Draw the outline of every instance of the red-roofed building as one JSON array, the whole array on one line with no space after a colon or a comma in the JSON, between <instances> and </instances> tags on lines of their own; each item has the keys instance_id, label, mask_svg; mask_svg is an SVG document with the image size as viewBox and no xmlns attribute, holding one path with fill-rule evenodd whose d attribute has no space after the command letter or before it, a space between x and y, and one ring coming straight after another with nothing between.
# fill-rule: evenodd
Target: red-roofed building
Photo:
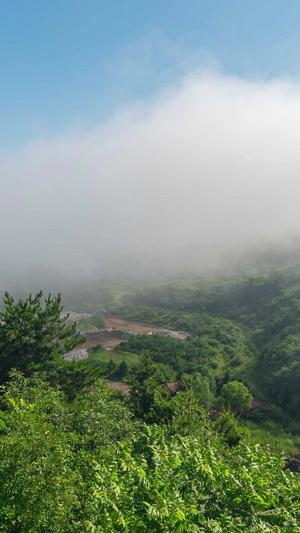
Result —
<instances>
[{"instance_id":1,"label":"red-roofed building","mask_svg":"<svg viewBox=\"0 0 300 533\"><path fill-rule=\"evenodd\" d=\"M168 384L167 382L165 386L169 389L172 394L176 394L179 391L180 387L179 382L177 381L173 382L169 382Z\"/></svg>"},{"instance_id":2,"label":"red-roofed building","mask_svg":"<svg viewBox=\"0 0 300 533\"><path fill-rule=\"evenodd\" d=\"M269 411L270 411L270 407L266 404L254 398L253 397L250 408L247 410L245 410L241 413L245 416L249 415L249 414L257 411L260 412L265 413Z\"/></svg>"}]
</instances>

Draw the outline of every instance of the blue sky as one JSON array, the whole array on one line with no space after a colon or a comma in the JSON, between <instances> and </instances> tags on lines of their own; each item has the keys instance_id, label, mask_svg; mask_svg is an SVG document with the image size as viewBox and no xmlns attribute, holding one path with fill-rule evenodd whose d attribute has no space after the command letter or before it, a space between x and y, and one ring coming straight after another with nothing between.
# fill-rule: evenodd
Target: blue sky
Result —
<instances>
[{"instance_id":1,"label":"blue sky","mask_svg":"<svg viewBox=\"0 0 300 533\"><path fill-rule=\"evenodd\" d=\"M1 122L0 147L5 150L23 145L36 139L46 139L73 129L87 129L108 118L124 106L155 95L162 87L176 83L190 69L205 65L223 70L224 74L233 74L243 78L300 77L300 2L296 0L147 0L51 0L12 0L1 3L0 59L0 112Z\"/></svg>"}]
</instances>

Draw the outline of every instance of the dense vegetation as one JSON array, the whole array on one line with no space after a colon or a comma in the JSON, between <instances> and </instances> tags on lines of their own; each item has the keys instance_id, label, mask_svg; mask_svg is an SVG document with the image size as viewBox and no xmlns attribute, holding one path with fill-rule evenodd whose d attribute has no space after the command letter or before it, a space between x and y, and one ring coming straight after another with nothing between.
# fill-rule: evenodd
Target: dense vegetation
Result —
<instances>
[{"instance_id":1,"label":"dense vegetation","mask_svg":"<svg viewBox=\"0 0 300 533\"><path fill-rule=\"evenodd\" d=\"M0 498L2 503L0 513L0 530L4 532L24 532L137 531L168 532L179 531L228 532L299 531L300 509L300 481L294 474L283 470L283 461L242 438L234 448L227 447L224 431L212 424L195 400L184 393L172 400L173 417L166 423L150 426L133 416L130 408L100 381L71 403L66 401L65 396L37 377L26 379L16 373L2 396L0 416Z\"/></svg>"},{"instance_id":2,"label":"dense vegetation","mask_svg":"<svg viewBox=\"0 0 300 533\"><path fill-rule=\"evenodd\" d=\"M0 529L3 533L94 532L229 532L281 532L292 533L300 531L300 476L285 469L286 459L273 450L295 451L300 426L299 411L300 270L295 268L254 278L231 280L194 280L185 283L172 281L150 287L94 290L94 298L80 310L100 308L100 298L105 300L105 308L123 317L191 333L186 342L158 335L133 336L115 350L113 359L99 347L91 351L89 359L82 362L65 363L62 356L63 352L80 342L80 336L60 318L60 298L48 298L43 305L40 295L16 302L7 294L0 324L0 365L2 385L0 399ZM271 412L244 419L240 412L250 407L252 395L272 406ZM130 397L106 387L105 378L109 376L125 380L130 388ZM213 403L224 411L217 421L212 422L208 410ZM180 392L175 395L164 384L177 380Z\"/></svg>"},{"instance_id":3,"label":"dense vegetation","mask_svg":"<svg viewBox=\"0 0 300 533\"><path fill-rule=\"evenodd\" d=\"M207 372L212 369L218 385L234 379L242 381L256 397L271 404L276 415L280 418L280 408L294 420L295 431L300 429L300 268L294 267L288 269L259 276L237 279L199 280L188 282L168 282L145 288L131 289L122 299L111 306L111 310L129 319L144 321L177 330L185 330L191 333L191 337L184 347L169 339L131 339L125 347L129 351L149 349L155 358L171 362L180 377L180 373Z\"/></svg>"}]
</instances>

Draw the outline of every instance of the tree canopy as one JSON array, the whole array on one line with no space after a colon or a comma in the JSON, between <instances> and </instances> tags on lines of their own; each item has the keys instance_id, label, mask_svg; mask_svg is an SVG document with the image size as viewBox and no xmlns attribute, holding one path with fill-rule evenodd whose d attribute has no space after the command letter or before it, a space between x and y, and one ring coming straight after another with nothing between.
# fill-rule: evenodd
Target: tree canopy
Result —
<instances>
[{"instance_id":1,"label":"tree canopy","mask_svg":"<svg viewBox=\"0 0 300 533\"><path fill-rule=\"evenodd\" d=\"M76 324L70 325L66 324L67 317L60 318L62 308L60 295L53 298L49 295L42 306L41 300L43 295L42 291L33 296L29 295L27 299L16 302L6 291L4 300L5 310L0 313L0 378L2 383L7 381L11 367L26 372L35 365L44 363L56 357L60 357L66 351L83 342L79 334L76 330Z\"/></svg>"},{"instance_id":2,"label":"tree canopy","mask_svg":"<svg viewBox=\"0 0 300 533\"><path fill-rule=\"evenodd\" d=\"M218 399L218 404L220 407L224 407L228 409L237 409L241 411L245 410L250 408L252 399L252 395L244 384L237 381L232 381L222 386L221 394Z\"/></svg>"}]
</instances>

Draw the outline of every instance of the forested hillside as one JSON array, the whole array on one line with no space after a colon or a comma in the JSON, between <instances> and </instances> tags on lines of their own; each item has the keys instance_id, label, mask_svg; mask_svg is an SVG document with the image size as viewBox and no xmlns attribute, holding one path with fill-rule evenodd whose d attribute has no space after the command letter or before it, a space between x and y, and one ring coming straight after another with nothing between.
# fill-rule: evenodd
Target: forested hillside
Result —
<instances>
[{"instance_id":1,"label":"forested hillside","mask_svg":"<svg viewBox=\"0 0 300 533\"><path fill-rule=\"evenodd\" d=\"M300 475L287 469L288 459L300 449L299 388L300 381L299 334L299 313L300 269L294 268L251 278L175 280L137 287L123 285L94 288L91 294L72 295L73 308L81 310L103 308L117 316L190 334L185 341L162 335L133 335L109 353L100 346L90 350L88 359L66 363L63 354L71 347L83 341L75 326L70 326L61 318L61 299L48 297L44 303L41 294L16 302L7 294L0 324L0 369L1 373L0 420L0 529L3 533L94 532L193 532L230 533L279 532L294 533L300 531ZM122 380L128 385L128 396L107 386L106 378ZM251 411L253 397L267 407L265 412ZM293 465L300 463L296 455Z\"/></svg>"},{"instance_id":2,"label":"forested hillside","mask_svg":"<svg viewBox=\"0 0 300 533\"><path fill-rule=\"evenodd\" d=\"M300 267L294 267L259 276L235 279L194 280L190 282L174 281L160 284L150 287L131 290L123 298L123 302L111 307L112 310L130 319L141 320L170 328L187 330L193 335L185 347L178 347L178 351L186 351L184 358L178 355L176 349L172 348L172 358L177 357L176 363L172 363L178 372L192 372L211 368L218 383L234 379L240 380L250 388L254 394L278 406L300 424ZM145 349L153 341L143 339ZM137 340L131 340L128 347L136 344ZM162 357L156 354L162 350L154 350L156 357Z\"/></svg>"}]
</instances>

